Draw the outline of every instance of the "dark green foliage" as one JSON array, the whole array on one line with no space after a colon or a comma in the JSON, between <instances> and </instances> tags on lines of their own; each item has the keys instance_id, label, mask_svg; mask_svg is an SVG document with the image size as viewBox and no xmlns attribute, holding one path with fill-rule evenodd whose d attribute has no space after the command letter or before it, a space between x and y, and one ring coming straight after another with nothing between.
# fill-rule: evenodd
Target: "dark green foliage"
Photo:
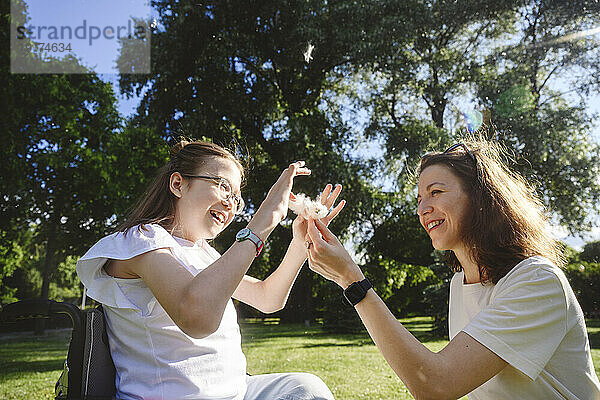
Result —
<instances>
[{"instance_id":1,"label":"dark green foliage","mask_svg":"<svg viewBox=\"0 0 600 400\"><path fill-rule=\"evenodd\" d=\"M582 261L579 263L569 264L565 271L566 275L581 306L587 318L596 318L600 317L600 296L598 296L598 287L600 287L600 263Z\"/></svg>"},{"instance_id":2,"label":"dark green foliage","mask_svg":"<svg viewBox=\"0 0 600 400\"><path fill-rule=\"evenodd\" d=\"M395 314L429 313L435 316L438 333L446 330L449 271L432 250L431 242L417 220L413 171L423 153L446 148L463 127L460 104L469 99L497 129L488 134L503 142L517 156L510 164L537 185L549 210L574 233L590 227L590 217L600 204L600 150L590 136L594 120L588 112L588 96L599 91L598 40L593 36L561 42L566 35L598 26L598 4L584 0L568 5L560 1L395 1L326 2L321 0L274 2L228 0L196 2L153 1L159 20L152 38L152 74L120 76L120 85L125 95L140 94L142 101L133 119L122 122L116 111L112 88L93 75L9 75L6 46L0 72L7 78L0 90L6 116L0 124L3 140L0 185L3 195L0 201L0 301L42 294L63 298L76 297L79 293L69 256L79 257L93 242L122 222L168 156L168 148L181 134L236 147L248 166L248 182L242 193L249 211L213 242L220 251L227 249L281 172L292 161L304 159L314 174L297 179L293 190L314 196L328 183L342 183L347 206L330 227L355 252L357 261ZM281 318L301 322L322 317L328 329L359 329L356 312L342 303L341 289L303 267ZM276 268L292 235L289 219L274 231L262 256L255 261L248 273L262 279ZM581 261L599 261L593 244L581 254ZM302 54L313 44L312 59L307 62ZM8 3L3 3L2 18L7 27ZM574 264L579 256L571 250L567 258ZM590 288L584 285L579 289L584 297ZM1 35L8 43L8 28Z\"/></svg>"},{"instance_id":3,"label":"dark green foliage","mask_svg":"<svg viewBox=\"0 0 600 400\"><path fill-rule=\"evenodd\" d=\"M110 85L100 80L95 74L63 75L41 74L9 74L9 50L6 45L2 51L3 55L0 72L6 79L0 92L5 116L0 124L3 145L1 149L0 185L3 195L0 201L2 246L8 253L2 268L3 274L21 275L24 281L31 283L37 279L36 271L41 274L42 285L26 296L48 296L53 273L68 255L79 255L111 226L111 218L118 209L118 197L110 181L110 167L111 147L108 143L120 127L120 118L116 109L116 100ZM4 42L8 43L9 2L4 2L1 11ZM55 282L60 286L67 285L74 289L75 282L72 277ZM31 259L31 246L41 251ZM10 300L11 296L7 290L3 295L3 300Z\"/></svg>"},{"instance_id":4,"label":"dark green foliage","mask_svg":"<svg viewBox=\"0 0 600 400\"><path fill-rule=\"evenodd\" d=\"M321 293L323 293L323 298L321 302L323 321L323 327L327 332L344 333L357 333L365 330L364 326L359 317L355 309L344 299L342 289L332 282L325 281Z\"/></svg>"},{"instance_id":5,"label":"dark green foliage","mask_svg":"<svg viewBox=\"0 0 600 400\"><path fill-rule=\"evenodd\" d=\"M450 281L454 273L450 269L443 261L443 253L436 251L433 254L435 262L429 266L439 280L438 282L425 288L422 294L425 314L434 318L432 334L438 337L448 338L448 316Z\"/></svg>"},{"instance_id":6,"label":"dark green foliage","mask_svg":"<svg viewBox=\"0 0 600 400\"><path fill-rule=\"evenodd\" d=\"M600 241L591 242L586 244L585 245L582 252L581 251L580 257L582 261L586 261L592 263L600 263Z\"/></svg>"},{"instance_id":7,"label":"dark green foliage","mask_svg":"<svg viewBox=\"0 0 600 400\"><path fill-rule=\"evenodd\" d=\"M527 1L516 13L522 23L514 26L513 44L500 47L486 59L486 70L477 81L482 105L490 111L490 118L495 127L494 137L506 144L516 157L512 166L534 183L548 208L555 212L561 223L574 232L590 228L594 209L597 213L600 188L597 177L600 172L600 151L598 145L589 137L594 118L587 110L587 96L598 89L596 59L600 50L600 43L592 37L576 34L598 25L598 3L591 1L580 1L578 6L556 1Z\"/></svg>"}]
</instances>

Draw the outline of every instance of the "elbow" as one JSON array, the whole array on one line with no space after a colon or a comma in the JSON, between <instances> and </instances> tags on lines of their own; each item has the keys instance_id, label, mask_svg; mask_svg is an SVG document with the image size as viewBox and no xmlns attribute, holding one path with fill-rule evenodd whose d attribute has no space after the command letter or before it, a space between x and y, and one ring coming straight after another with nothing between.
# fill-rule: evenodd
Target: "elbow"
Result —
<instances>
[{"instance_id":1,"label":"elbow","mask_svg":"<svg viewBox=\"0 0 600 400\"><path fill-rule=\"evenodd\" d=\"M277 304L263 305L263 306L259 308L259 311L265 314L271 314L279 311L283 309L285 305L285 303L281 304Z\"/></svg>"},{"instance_id":2,"label":"elbow","mask_svg":"<svg viewBox=\"0 0 600 400\"><path fill-rule=\"evenodd\" d=\"M173 318L173 320L183 333L195 339L202 339L216 332L220 325L222 314L207 311L207 307L199 307L189 304L196 304L184 301L180 301L177 318Z\"/></svg>"},{"instance_id":3,"label":"elbow","mask_svg":"<svg viewBox=\"0 0 600 400\"><path fill-rule=\"evenodd\" d=\"M422 367L415 371L417 374L407 381L404 381L412 396L418 400L436 400L455 399L462 396L456 396L455 389L452 381L448 379L449 374L444 374L435 368L426 368Z\"/></svg>"},{"instance_id":4,"label":"elbow","mask_svg":"<svg viewBox=\"0 0 600 400\"><path fill-rule=\"evenodd\" d=\"M409 388L409 390L413 396L417 400L441 400L453 399L457 398L452 396L451 391L444 388L440 385L432 381L428 382L425 382L417 388Z\"/></svg>"},{"instance_id":5,"label":"elbow","mask_svg":"<svg viewBox=\"0 0 600 400\"><path fill-rule=\"evenodd\" d=\"M213 329L207 329L203 327L189 326L179 326L179 329L184 333L190 337L196 339L203 339L206 337L211 335L216 332L218 327Z\"/></svg>"},{"instance_id":6,"label":"elbow","mask_svg":"<svg viewBox=\"0 0 600 400\"><path fill-rule=\"evenodd\" d=\"M416 400L435 400L442 399L442 397L438 397L434 395L427 390L422 390L418 392L412 392L411 390L411 393L415 399Z\"/></svg>"},{"instance_id":7,"label":"elbow","mask_svg":"<svg viewBox=\"0 0 600 400\"><path fill-rule=\"evenodd\" d=\"M190 315L186 316L182 316L176 324L183 333L195 339L202 339L215 333L219 327L219 321L215 321L214 318L202 318L202 316L196 315Z\"/></svg>"},{"instance_id":8,"label":"elbow","mask_svg":"<svg viewBox=\"0 0 600 400\"><path fill-rule=\"evenodd\" d=\"M195 339L201 339L209 336L217 331L219 324L217 323L210 323L206 320L202 320L199 318L194 318L196 319L186 322L182 321L179 323L177 323L178 327L187 335Z\"/></svg>"}]
</instances>

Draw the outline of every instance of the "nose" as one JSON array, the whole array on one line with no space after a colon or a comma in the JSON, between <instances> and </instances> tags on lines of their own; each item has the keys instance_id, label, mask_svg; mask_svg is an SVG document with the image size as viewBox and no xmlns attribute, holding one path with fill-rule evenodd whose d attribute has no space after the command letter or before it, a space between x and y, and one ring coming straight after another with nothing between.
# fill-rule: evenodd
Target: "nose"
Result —
<instances>
[{"instance_id":1,"label":"nose","mask_svg":"<svg viewBox=\"0 0 600 400\"><path fill-rule=\"evenodd\" d=\"M425 215L432 212L433 211L433 207L428 204L427 204L425 200L422 200L419 204L418 206L417 213L420 218L421 218Z\"/></svg>"},{"instance_id":2,"label":"nose","mask_svg":"<svg viewBox=\"0 0 600 400\"><path fill-rule=\"evenodd\" d=\"M236 211L234 210L235 206L235 202L232 196L230 196L223 200L222 199L222 204L226 207L228 211Z\"/></svg>"}]
</instances>

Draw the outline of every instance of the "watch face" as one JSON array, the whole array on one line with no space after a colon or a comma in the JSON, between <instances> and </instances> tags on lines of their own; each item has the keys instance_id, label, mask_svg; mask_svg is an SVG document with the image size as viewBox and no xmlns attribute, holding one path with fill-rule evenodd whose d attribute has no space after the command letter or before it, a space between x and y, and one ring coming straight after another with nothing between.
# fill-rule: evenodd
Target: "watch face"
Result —
<instances>
[{"instance_id":1,"label":"watch face","mask_svg":"<svg viewBox=\"0 0 600 400\"><path fill-rule=\"evenodd\" d=\"M349 302L353 305L357 304L365 296L366 292L358 283L359 282L356 282L352 284L344 291L344 295L348 301Z\"/></svg>"},{"instance_id":2,"label":"watch face","mask_svg":"<svg viewBox=\"0 0 600 400\"><path fill-rule=\"evenodd\" d=\"M250 229L246 228L242 228L236 235L236 238L238 241L243 240L249 237L251 232Z\"/></svg>"},{"instance_id":3,"label":"watch face","mask_svg":"<svg viewBox=\"0 0 600 400\"><path fill-rule=\"evenodd\" d=\"M344 296L349 303L353 306L357 304L366 296L367 292L372 286L369 280L365 278L363 281L353 283L343 292Z\"/></svg>"}]
</instances>

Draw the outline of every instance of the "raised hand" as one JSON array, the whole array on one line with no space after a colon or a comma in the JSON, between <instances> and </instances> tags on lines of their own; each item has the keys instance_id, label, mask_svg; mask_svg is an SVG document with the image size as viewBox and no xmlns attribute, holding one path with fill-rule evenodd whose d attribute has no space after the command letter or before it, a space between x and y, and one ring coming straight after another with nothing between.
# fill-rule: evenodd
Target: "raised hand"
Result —
<instances>
[{"instance_id":1,"label":"raised hand","mask_svg":"<svg viewBox=\"0 0 600 400\"><path fill-rule=\"evenodd\" d=\"M260 206L252 220L248 225L254 232L260 236L259 232L263 232L267 235L271 232L274 227L286 217L288 210L288 205L294 178L299 175L310 175L310 169L306 168L304 161L299 161L289 165L282 173L279 178L270 189L265 199Z\"/></svg>"}]
</instances>

